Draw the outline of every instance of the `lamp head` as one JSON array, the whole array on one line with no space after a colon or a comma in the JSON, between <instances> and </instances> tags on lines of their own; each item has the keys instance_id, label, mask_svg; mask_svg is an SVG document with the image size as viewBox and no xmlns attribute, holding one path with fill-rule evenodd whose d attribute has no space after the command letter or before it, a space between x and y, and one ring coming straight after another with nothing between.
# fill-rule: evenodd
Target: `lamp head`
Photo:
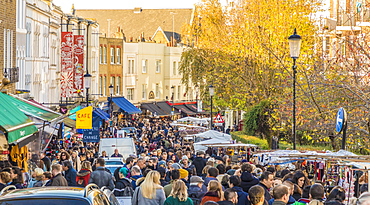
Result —
<instances>
[{"instance_id":1,"label":"lamp head","mask_svg":"<svg viewBox=\"0 0 370 205\"><path fill-rule=\"evenodd\" d=\"M296 29L294 29L294 34L292 35L288 38L290 49L290 54L291 58L296 59L298 59L300 54L301 40L301 36L297 34Z\"/></svg>"}]
</instances>

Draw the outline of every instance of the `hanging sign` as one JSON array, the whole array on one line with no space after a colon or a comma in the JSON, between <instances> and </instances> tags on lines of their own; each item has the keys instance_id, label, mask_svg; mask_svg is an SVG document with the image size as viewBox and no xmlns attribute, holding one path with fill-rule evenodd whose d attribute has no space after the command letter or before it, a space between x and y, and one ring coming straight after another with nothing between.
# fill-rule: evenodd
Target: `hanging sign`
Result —
<instances>
[{"instance_id":1,"label":"hanging sign","mask_svg":"<svg viewBox=\"0 0 370 205\"><path fill-rule=\"evenodd\" d=\"M84 71L84 35L74 35L73 53L74 55L74 91L75 93L79 93L83 91L83 87L84 83L83 81Z\"/></svg>"},{"instance_id":2,"label":"hanging sign","mask_svg":"<svg viewBox=\"0 0 370 205\"><path fill-rule=\"evenodd\" d=\"M92 129L84 129L83 132L83 142L99 142L100 140L100 129L99 131L100 123L99 118L95 118L93 121Z\"/></svg>"},{"instance_id":3,"label":"hanging sign","mask_svg":"<svg viewBox=\"0 0 370 205\"><path fill-rule=\"evenodd\" d=\"M72 97L74 89L74 75L73 54L73 36L72 32L62 32L61 35L61 79L60 83L61 91L61 97Z\"/></svg>"},{"instance_id":4,"label":"hanging sign","mask_svg":"<svg viewBox=\"0 0 370 205\"><path fill-rule=\"evenodd\" d=\"M92 113L93 109L92 106L90 106L76 112L76 129L92 129Z\"/></svg>"}]
</instances>

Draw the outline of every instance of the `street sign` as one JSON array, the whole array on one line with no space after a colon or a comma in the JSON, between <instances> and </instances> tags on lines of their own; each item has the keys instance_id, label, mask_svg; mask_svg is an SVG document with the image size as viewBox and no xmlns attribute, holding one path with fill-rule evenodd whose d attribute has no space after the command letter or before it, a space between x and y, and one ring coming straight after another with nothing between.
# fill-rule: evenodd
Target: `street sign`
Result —
<instances>
[{"instance_id":1,"label":"street sign","mask_svg":"<svg viewBox=\"0 0 370 205\"><path fill-rule=\"evenodd\" d=\"M213 120L214 123L224 123L224 120L220 113L219 112Z\"/></svg>"},{"instance_id":2,"label":"street sign","mask_svg":"<svg viewBox=\"0 0 370 205\"><path fill-rule=\"evenodd\" d=\"M336 130L339 134L343 129L345 124L346 118L346 110L345 112L344 108L340 108L337 113L336 122Z\"/></svg>"}]
</instances>

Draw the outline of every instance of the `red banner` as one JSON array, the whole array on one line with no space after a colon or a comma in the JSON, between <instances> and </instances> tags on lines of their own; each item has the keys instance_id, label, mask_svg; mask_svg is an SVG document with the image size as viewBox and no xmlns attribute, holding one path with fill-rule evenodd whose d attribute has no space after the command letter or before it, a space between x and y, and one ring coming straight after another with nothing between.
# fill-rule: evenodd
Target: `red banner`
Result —
<instances>
[{"instance_id":1,"label":"red banner","mask_svg":"<svg viewBox=\"0 0 370 205\"><path fill-rule=\"evenodd\" d=\"M73 54L73 37L72 32L62 32L61 35L61 97L72 97L74 89L73 83L74 81L74 75Z\"/></svg>"},{"instance_id":2,"label":"red banner","mask_svg":"<svg viewBox=\"0 0 370 205\"><path fill-rule=\"evenodd\" d=\"M75 69L74 74L74 91L75 93L79 93L83 91L84 81L83 83L84 69L84 36L82 35L74 35L74 43L73 47L74 57L74 65Z\"/></svg>"}]
</instances>

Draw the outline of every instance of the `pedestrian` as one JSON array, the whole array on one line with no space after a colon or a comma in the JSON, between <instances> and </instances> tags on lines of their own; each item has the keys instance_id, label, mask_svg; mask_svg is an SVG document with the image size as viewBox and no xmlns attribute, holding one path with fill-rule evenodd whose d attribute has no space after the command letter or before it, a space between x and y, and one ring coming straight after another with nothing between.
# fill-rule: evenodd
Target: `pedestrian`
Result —
<instances>
[{"instance_id":1,"label":"pedestrian","mask_svg":"<svg viewBox=\"0 0 370 205\"><path fill-rule=\"evenodd\" d=\"M216 202L224 200L223 199L223 194L222 187L221 183L216 180L211 180L213 181L210 181L207 188L207 192L203 198L202 197L201 205L205 205L203 204L208 201L212 201Z\"/></svg>"},{"instance_id":2,"label":"pedestrian","mask_svg":"<svg viewBox=\"0 0 370 205\"><path fill-rule=\"evenodd\" d=\"M192 176L190 179L190 185L188 191L188 195L193 201L194 205L199 205L202 199L207 191L207 187L203 184L204 180L201 177L197 176Z\"/></svg>"},{"instance_id":3,"label":"pedestrian","mask_svg":"<svg viewBox=\"0 0 370 205\"><path fill-rule=\"evenodd\" d=\"M68 186L68 182L67 181L63 176L61 172L62 172L62 166L59 164L53 164L51 168L52 172L52 176L53 176L51 180L45 185L48 186Z\"/></svg>"},{"instance_id":4,"label":"pedestrian","mask_svg":"<svg viewBox=\"0 0 370 205\"><path fill-rule=\"evenodd\" d=\"M166 198L170 195L171 191L172 191L173 183L180 179L180 171L176 169L174 170L172 170L171 173L171 180L169 184L164 187L164 190Z\"/></svg>"},{"instance_id":5,"label":"pedestrian","mask_svg":"<svg viewBox=\"0 0 370 205\"><path fill-rule=\"evenodd\" d=\"M111 157L122 157L120 158L124 157L119 153L118 149L115 149L113 155L112 153Z\"/></svg>"},{"instance_id":6,"label":"pedestrian","mask_svg":"<svg viewBox=\"0 0 370 205\"><path fill-rule=\"evenodd\" d=\"M160 186L160 175L157 171L151 170L147 175L144 181L141 185L141 186L136 188L135 191L134 195L132 199L132 205L163 205L166 198L165 199L165 194L163 189L164 188Z\"/></svg>"},{"instance_id":7,"label":"pedestrian","mask_svg":"<svg viewBox=\"0 0 370 205\"><path fill-rule=\"evenodd\" d=\"M193 203L192 199L188 197L187 188L187 187L183 181L179 180L175 182L174 182L171 193L170 193L169 197L165 200L164 205L193 205Z\"/></svg>"},{"instance_id":8,"label":"pedestrian","mask_svg":"<svg viewBox=\"0 0 370 205\"><path fill-rule=\"evenodd\" d=\"M324 198L325 192L324 187L320 184L316 183L318 184L313 184L310 189L309 193L311 201L307 204L310 205L323 205Z\"/></svg>"},{"instance_id":9,"label":"pedestrian","mask_svg":"<svg viewBox=\"0 0 370 205\"><path fill-rule=\"evenodd\" d=\"M202 175L202 171L205 166L206 166L206 162L204 158L205 153L202 151L198 151L197 154L196 158L193 160L192 164L195 166L197 175L200 176Z\"/></svg>"},{"instance_id":10,"label":"pedestrian","mask_svg":"<svg viewBox=\"0 0 370 205\"><path fill-rule=\"evenodd\" d=\"M230 184L230 188L231 188L237 193L238 201L236 204L237 205L249 205L248 196L249 195L245 192L243 190L240 186L241 184L241 180L239 176L232 176L229 178Z\"/></svg>"},{"instance_id":11,"label":"pedestrian","mask_svg":"<svg viewBox=\"0 0 370 205\"><path fill-rule=\"evenodd\" d=\"M90 177L92 170L91 163L88 161L83 161L81 165L81 170L77 173L76 182L77 186L82 187L88 186L87 185L89 181Z\"/></svg>"},{"instance_id":12,"label":"pedestrian","mask_svg":"<svg viewBox=\"0 0 370 205\"><path fill-rule=\"evenodd\" d=\"M275 200L274 201L272 204L273 205L286 205L289 200L289 188L286 186L282 184L283 185L277 185L273 190L273 196Z\"/></svg>"},{"instance_id":13,"label":"pedestrian","mask_svg":"<svg viewBox=\"0 0 370 205\"><path fill-rule=\"evenodd\" d=\"M264 204L269 204L267 203L272 197L270 193L269 194L269 189L272 188L273 182L274 182L274 178L272 173L268 171L264 171L266 172L263 172L260 178L260 181L258 185L264 188L265 190L265 198L264 196L266 203Z\"/></svg>"},{"instance_id":14,"label":"pedestrian","mask_svg":"<svg viewBox=\"0 0 370 205\"><path fill-rule=\"evenodd\" d=\"M67 160L62 162L62 167L64 172L64 176L66 179L68 183L68 186L75 186L77 185L76 182L77 173L75 169L74 169L71 161Z\"/></svg>"},{"instance_id":15,"label":"pedestrian","mask_svg":"<svg viewBox=\"0 0 370 205\"><path fill-rule=\"evenodd\" d=\"M105 186L112 191L114 188L114 183L113 178L111 174L105 170L105 162L104 158L98 158L96 161L96 170L92 172L90 176L89 183L93 183L97 185L101 188Z\"/></svg>"},{"instance_id":16,"label":"pedestrian","mask_svg":"<svg viewBox=\"0 0 370 205\"><path fill-rule=\"evenodd\" d=\"M9 173L7 172L0 172L0 191L6 187L9 182L11 182L11 177Z\"/></svg>"},{"instance_id":17,"label":"pedestrian","mask_svg":"<svg viewBox=\"0 0 370 205\"><path fill-rule=\"evenodd\" d=\"M252 174L253 170L253 165L252 165L248 163L244 163L241 167L242 174L241 175L241 187L242 187L244 191L248 193L250 187L251 187L258 184L259 182L259 180Z\"/></svg>"},{"instance_id":18,"label":"pedestrian","mask_svg":"<svg viewBox=\"0 0 370 205\"><path fill-rule=\"evenodd\" d=\"M208 174L206 178L204 180L204 185L207 186L208 186L208 184L211 180L215 180L218 181L218 179L216 178L219 174L219 173L218 169L214 167L210 167L208 170Z\"/></svg>"},{"instance_id":19,"label":"pedestrian","mask_svg":"<svg viewBox=\"0 0 370 205\"><path fill-rule=\"evenodd\" d=\"M345 191L343 188L338 186L339 187L334 187L330 192L325 202L324 201L324 205L344 205L343 202L344 201L346 196Z\"/></svg>"},{"instance_id":20,"label":"pedestrian","mask_svg":"<svg viewBox=\"0 0 370 205\"><path fill-rule=\"evenodd\" d=\"M234 205L238 203L238 195L234 189L229 188L224 191L224 201L219 201L218 204L221 205Z\"/></svg>"},{"instance_id":21,"label":"pedestrian","mask_svg":"<svg viewBox=\"0 0 370 205\"><path fill-rule=\"evenodd\" d=\"M262 187L258 185L257 185L250 187L248 194L248 199L251 205L263 205L265 202L264 196L265 194L265 189Z\"/></svg>"},{"instance_id":22,"label":"pedestrian","mask_svg":"<svg viewBox=\"0 0 370 205\"><path fill-rule=\"evenodd\" d=\"M134 191L132 187L131 180L127 178L126 178L129 172L129 170L125 167L121 167L118 174L118 177L115 182L114 195L117 196L128 196L132 197L134 192Z\"/></svg>"}]
</instances>

